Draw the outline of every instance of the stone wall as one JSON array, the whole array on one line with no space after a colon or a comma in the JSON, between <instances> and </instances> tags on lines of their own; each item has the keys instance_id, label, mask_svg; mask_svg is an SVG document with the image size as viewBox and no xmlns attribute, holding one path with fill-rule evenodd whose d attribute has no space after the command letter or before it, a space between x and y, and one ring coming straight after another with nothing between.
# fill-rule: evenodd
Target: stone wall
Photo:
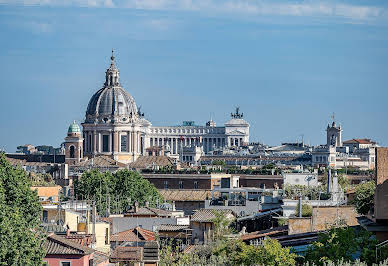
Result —
<instances>
[{"instance_id":1,"label":"stone wall","mask_svg":"<svg viewBox=\"0 0 388 266\"><path fill-rule=\"evenodd\" d=\"M339 219L345 221L347 225L351 226L355 226L359 224L356 218L358 215L355 210L354 206L340 206L338 207L325 207L313 208L313 218L312 223L313 227L313 231L319 231L327 229L330 225L334 223Z\"/></svg>"},{"instance_id":2,"label":"stone wall","mask_svg":"<svg viewBox=\"0 0 388 266\"><path fill-rule=\"evenodd\" d=\"M289 218L289 234L295 234L316 231L320 231L328 229L330 225L334 223L338 220L344 221L347 225L351 226L355 226L359 224L356 217L358 216L353 206L341 206L337 207L313 207L312 217L303 217L301 218L297 217L293 217Z\"/></svg>"},{"instance_id":3,"label":"stone wall","mask_svg":"<svg viewBox=\"0 0 388 266\"><path fill-rule=\"evenodd\" d=\"M376 220L388 220L388 148L384 148L378 147L380 148L376 148L376 184L377 184L375 196L375 205L374 209L375 215Z\"/></svg>"},{"instance_id":4,"label":"stone wall","mask_svg":"<svg viewBox=\"0 0 388 266\"><path fill-rule=\"evenodd\" d=\"M296 217L291 217L293 218L289 218L288 231L289 235L303 233L312 231L312 228L311 217L300 217L302 218Z\"/></svg>"}]
</instances>

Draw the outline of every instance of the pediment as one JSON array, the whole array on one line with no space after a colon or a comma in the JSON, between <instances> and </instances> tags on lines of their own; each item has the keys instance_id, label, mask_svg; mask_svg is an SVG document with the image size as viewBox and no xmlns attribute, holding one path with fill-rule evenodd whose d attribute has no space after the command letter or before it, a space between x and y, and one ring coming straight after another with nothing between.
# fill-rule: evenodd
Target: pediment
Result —
<instances>
[{"instance_id":1,"label":"pediment","mask_svg":"<svg viewBox=\"0 0 388 266\"><path fill-rule=\"evenodd\" d=\"M245 135L245 133L238 130L233 130L235 131L232 131L226 134L229 135Z\"/></svg>"}]
</instances>

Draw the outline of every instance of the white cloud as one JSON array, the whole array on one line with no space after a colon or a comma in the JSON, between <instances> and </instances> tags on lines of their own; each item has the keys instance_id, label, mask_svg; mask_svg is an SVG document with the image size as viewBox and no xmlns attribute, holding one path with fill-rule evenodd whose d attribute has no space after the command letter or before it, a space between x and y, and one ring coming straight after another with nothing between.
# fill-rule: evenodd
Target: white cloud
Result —
<instances>
[{"instance_id":1,"label":"white cloud","mask_svg":"<svg viewBox=\"0 0 388 266\"><path fill-rule=\"evenodd\" d=\"M262 15L288 16L335 17L362 21L384 17L385 18L387 14L386 10L382 7L337 3L330 1L322 1L314 0L298 2L277 1L265 0L163 0L0 0L0 3L7 4L38 5L65 6L96 7L110 7L149 10L193 11L214 14L226 13L226 14L259 16Z\"/></svg>"}]
</instances>

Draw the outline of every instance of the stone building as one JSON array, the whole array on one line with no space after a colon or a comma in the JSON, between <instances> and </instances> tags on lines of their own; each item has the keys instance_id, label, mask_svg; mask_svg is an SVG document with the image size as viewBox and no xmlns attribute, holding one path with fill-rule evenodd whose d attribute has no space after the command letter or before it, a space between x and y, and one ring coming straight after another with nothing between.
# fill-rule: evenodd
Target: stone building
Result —
<instances>
[{"instance_id":1,"label":"stone building","mask_svg":"<svg viewBox=\"0 0 388 266\"><path fill-rule=\"evenodd\" d=\"M312 152L312 165L320 167L345 168L349 167L363 169L363 170L374 169L375 165L375 147L378 147L377 143L368 139L353 139L342 142L342 129L340 125L338 127L335 121L333 121L331 126L328 124L326 131L326 145L315 147Z\"/></svg>"},{"instance_id":2,"label":"stone building","mask_svg":"<svg viewBox=\"0 0 388 266\"><path fill-rule=\"evenodd\" d=\"M106 155L120 162L127 163L134 162L139 156L147 154L146 149L152 147L162 147L169 152L170 156L180 159L184 147L199 147L206 154L217 148L246 145L249 141L249 123L243 119L243 115L238 108L231 115L231 119L222 126L216 126L215 121L210 121L203 126L196 125L193 121L186 121L180 126L154 126L144 118L144 113L138 108L134 99L120 84L120 73L115 64L115 58L112 50L111 63L105 74L105 81L102 87L90 99L86 112L85 120L82 124L83 130L82 134L83 140L83 154L88 157L94 157L98 155ZM69 139L66 152L70 154L72 145Z\"/></svg>"}]
</instances>

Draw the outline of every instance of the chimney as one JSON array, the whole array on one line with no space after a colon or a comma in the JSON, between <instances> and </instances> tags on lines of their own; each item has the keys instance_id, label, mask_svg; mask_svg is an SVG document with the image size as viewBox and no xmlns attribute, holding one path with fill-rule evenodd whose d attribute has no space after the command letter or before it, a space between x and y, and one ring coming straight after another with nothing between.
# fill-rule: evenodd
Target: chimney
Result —
<instances>
[{"instance_id":1,"label":"chimney","mask_svg":"<svg viewBox=\"0 0 388 266\"><path fill-rule=\"evenodd\" d=\"M173 201L172 204L172 211L176 211L175 201Z\"/></svg>"},{"instance_id":2,"label":"chimney","mask_svg":"<svg viewBox=\"0 0 388 266\"><path fill-rule=\"evenodd\" d=\"M145 201L145 207L149 207L149 202L147 201Z\"/></svg>"},{"instance_id":3,"label":"chimney","mask_svg":"<svg viewBox=\"0 0 388 266\"><path fill-rule=\"evenodd\" d=\"M137 213L138 213L139 209L139 206L137 205L139 205L137 201L135 201L134 206L134 212Z\"/></svg>"},{"instance_id":4,"label":"chimney","mask_svg":"<svg viewBox=\"0 0 388 266\"><path fill-rule=\"evenodd\" d=\"M69 237L70 235L70 230L68 225L66 225L66 236Z\"/></svg>"}]
</instances>

